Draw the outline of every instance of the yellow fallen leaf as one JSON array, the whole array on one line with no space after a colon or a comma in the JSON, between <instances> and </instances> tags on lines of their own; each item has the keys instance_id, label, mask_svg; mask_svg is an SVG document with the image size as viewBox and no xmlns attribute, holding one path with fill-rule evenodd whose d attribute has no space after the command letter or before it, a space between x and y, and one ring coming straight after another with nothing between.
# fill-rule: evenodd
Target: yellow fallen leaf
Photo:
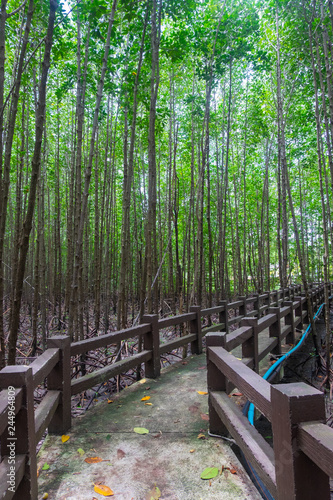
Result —
<instances>
[{"instance_id":1,"label":"yellow fallen leaf","mask_svg":"<svg viewBox=\"0 0 333 500\"><path fill-rule=\"evenodd\" d=\"M70 438L70 436L68 435L62 435L61 440L62 440L62 444L63 443L67 442Z\"/></svg>"},{"instance_id":2,"label":"yellow fallen leaf","mask_svg":"<svg viewBox=\"0 0 333 500\"><path fill-rule=\"evenodd\" d=\"M145 377L143 380L142 378L139 382L140 384L144 384L146 381Z\"/></svg>"},{"instance_id":3,"label":"yellow fallen leaf","mask_svg":"<svg viewBox=\"0 0 333 500\"><path fill-rule=\"evenodd\" d=\"M152 397L148 396L145 396L140 400L143 401L147 401Z\"/></svg>"},{"instance_id":4,"label":"yellow fallen leaf","mask_svg":"<svg viewBox=\"0 0 333 500\"><path fill-rule=\"evenodd\" d=\"M190 453L194 453L195 451L195 449L191 449L190 452Z\"/></svg>"},{"instance_id":5,"label":"yellow fallen leaf","mask_svg":"<svg viewBox=\"0 0 333 500\"><path fill-rule=\"evenodd\" d=\"M151 491L146 495L146 500L158 500L161 496L161 492L159 488L155 485Z\"/></svg>"},{"instance_id":6,"label":"yellow fallen leaf","mask_svg":"<svg viewBox=\"0 0 333 500\"><path fill-rule=\"evenodd\" d=\"M47 492L43 494L42 499L43 500L44 500L48 499L48 495L49 496Z\"/></svg>"},{"instance_id":7,"label":"yellow fallen leaf","mask_svg":"<svg viewBox=\"0 0 333 500\"><path fill-rule=\"evenodd\" d=\"M206 391L198 391L196 392L200 395L206 395L209 393Z\"/></svg>"},{"instance_id":8,"label":"yellow fallen leaf","mask_svg":"<svg viewBox=\"0 0 333 500\"><path fill-rule=\"evenodd\" d=\"M206 436L204 434L200 433L197 437L197 439L206 439Z\"/></svg>"},{"instance_id":9,"label":"yellow fallen leaf","mask_svg":"<svg viewBox=\"0 0 333 500\"><path fill-rule=\"evenodd\" d=\"M109 399L107 401L108 404L113 403L113 400Z\"/></svg>"},{"instance_id":10,"label":"yellow fallen leaf","mask_svg":"<svg viewBox=\"0 0 333 500\"><path fill-rule=\"evenodd\" d=\"M94 490L95 492L100 494L104 496L113 496L114 494L113 492L108 486L104 485L94 485Z\"/></svg>"},{"instance_id":11,"label":"yellow fallen leaf","mask_svg":"<svg viewBox=\"0 0 333 500\"><path fill-rule=\"evenodd\" d=\"M152 403L146 403L148 402L144 403L145 405L152 406Z\"/></svg>"}]
</instances>

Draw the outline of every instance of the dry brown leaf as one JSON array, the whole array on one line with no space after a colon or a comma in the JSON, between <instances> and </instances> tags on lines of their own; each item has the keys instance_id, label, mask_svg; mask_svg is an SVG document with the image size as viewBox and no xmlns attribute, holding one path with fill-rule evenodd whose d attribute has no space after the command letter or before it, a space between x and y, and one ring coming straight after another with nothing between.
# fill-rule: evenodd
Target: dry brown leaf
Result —
<instances>
[{"instance_id":1,"label":"dry brown leaf","mask_svg":"<svg viewBox=\"0 0 333 500\"><path fill-rule=\"evenodd\" d=\"M202 420L207 421L209 421L209 416L207 414L201 413L200 415Z\"/></svg>"},{"instance_id":2,"label":"dry brown leaf","mask_svg":"<svg viewBox=\"0 0 333 500\"><path fill-rule=\"evenodd\" d=\"M126 454L122 449L118 449L117 452L117 458L120 459L124 458L126 455Z\"/></svg>"},{"instance_id":3,"label":"dry brown leaf","mask_svg":"<svg viewBox=\"0 0 333 500\"><path fill-rule=\"evenodd\" d=\"M95 484L94 486L94 490L95 492L100 494L104 496L113 496L114 494L112 490L107 486L105 485L99 485Z\"/></svg>"}]
</instances>

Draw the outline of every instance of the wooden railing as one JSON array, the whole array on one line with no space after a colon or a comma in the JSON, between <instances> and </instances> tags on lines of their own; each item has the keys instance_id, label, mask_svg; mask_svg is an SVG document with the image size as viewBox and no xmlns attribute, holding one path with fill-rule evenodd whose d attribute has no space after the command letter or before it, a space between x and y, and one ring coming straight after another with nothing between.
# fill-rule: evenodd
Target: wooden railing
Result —
<instances>
[{"instance_id":1,"label":"wooden railing","mask_svg":"<svg viewBox=\"0 0 333 500\"><path fill-rule=\"evenodd\" d=\"M330 500L330 485L329 478L333 476L333 429L325 425L325 398L322 392L304 383L296 383L272 385L256 373L261 359L269 352L281 353L281 342L284 338L289 342L295 342L295 329L307 321L306 303L303 297L299 298L294 297L294 301L286 302L283 307L268 309L268 314L259 320L245 319L241 321L241 328L231 333L210 333L206 335L208 379L210 433L224 436L230 433L265 486L276 500ZM239 408L228 395L235 386L271 423L273 436L273 449L248 421ZM322 302L321 289L313 290L314 308ZM242 343L242 360L237 359L229 351ZM258 348L258 336L268 329L267 346L263 342ZM284 325L280 322L284 317Z\"/></svg>"},{"instance_id":2,"label":"wooden railing","mask_svg":"<svg viewBox=\"0 0 333 500\"><path fill-rule=\"evenodd\" d=\"M301 296L301 286L294 286L286 289L249 297L241 297L233 303L223 302L213 308L201 310L200 306L193 306L188 313L160 320L157 315L145 315L141 325L94 338L72 343L67 336L56 336L48 339L47 350L29 366L9 366L0 371L0 428L2 461L0 465L0 499L37 499L36 445L46 429L51 433L64 434L71 426L71 396L144 364L146 377L156 378L160 375L160 356L177 348L190 344L192 354L200 354L202 350L202 338L207 334L208 341L218 337L218 342L229 350L241 345L244 359L240 365L255 375L247 366L258 370L259 362L269 351L280 352L281 340L286 337L290 342L294 339L296 327L301 328L307 316L305 298ZM71 358L134 338L143 338L143 350L111 364L72 380ZM184 335L164 343L160 340L160 330L181 324ZM47 379L47 392L38 408L34 411L34 389ZM323 301L323 286L319 285L312 288L312 300L315 305ZM302 428L304 445L312 449L311 428ZM259 348L258 337L266 329L269 335L263 351ZM285 318L285 326L280 333L281 318ZM216 336L212 331L225 331ZM239 328L231 332L231 328L238 324ZM209 323L202 327L202 318ZM218 324L212 324L217 314ZM211 367L209 377L213 376Z\"/></svg>"}]
</instances>

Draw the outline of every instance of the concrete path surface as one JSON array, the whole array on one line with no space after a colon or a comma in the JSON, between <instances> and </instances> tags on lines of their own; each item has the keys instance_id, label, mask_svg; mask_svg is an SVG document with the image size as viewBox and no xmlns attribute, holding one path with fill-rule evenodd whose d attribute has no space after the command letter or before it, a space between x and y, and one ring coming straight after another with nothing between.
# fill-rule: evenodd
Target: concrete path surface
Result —
<instances>
[{"instance_id":1,"label":"concrete path surface","mask_svg":"<svg viewBox=\"0 0 333 500\"><path fill-rule=\"evenodd\" d=\"M106 485L113 491L115 500L149 500L157 498L164 500L203 500L246 499L257 500L261 498L227 443L221 439L208 436L208 416L207 395L197 393L206 390L206 360L205 355L191 357L165 369L158 380L148 379L142 383L136 383L115 396L112 403L105 401L88 410L84 416L75 418L67 442L62 443L60 436L47 436L38 456L39 478L39 497L48 492L48 500L89 500L106 498L94 490L94 484ZM203 470L209 467L233 469L234 475L227 469L211 480L204 480L200 477ZM104 460L93 464L85 462L86 457L99 457ZM150 433L141 435L133 431L137 427L146 428ZM140 400L149 395L150 399Z\"/></svg>"}]
</instances>

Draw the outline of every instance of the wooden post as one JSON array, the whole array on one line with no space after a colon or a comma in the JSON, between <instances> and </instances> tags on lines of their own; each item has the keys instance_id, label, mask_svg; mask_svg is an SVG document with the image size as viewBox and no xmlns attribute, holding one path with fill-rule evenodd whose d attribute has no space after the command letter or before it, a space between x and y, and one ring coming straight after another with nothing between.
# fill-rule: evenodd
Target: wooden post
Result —
<instances>
[{"instance_id":1,"label":"wooden post","mask_svg":"<svg viewBox=\"0 0 333 500\"><path fill-rule=\"evenodd\" d=\"M254 309L257 313L256 317L259 319L260 317L260 305L259 294L254 294L255 299L256 299L253 304Z\"/></svg>"},{"instance_id":2,"label":"wooden post","mask_svg":"<svg viewBox=\"0 0 333 500\"><path fill-rule=\"evenodd\" d=\"M209 428L211 433L214 434L224 436L228 435L228 431L215 410L211 402L210 395L210 391L226 391L227 385L227 380L225 376L210 359L210 351L209 347L221 346L221 347L225 348L226 342L226 333L209 333L206 335L207 357L207 384L209 395L208 399L209 413Z\"/></svg>"},{"instance_id":3,"label":"wooden post","mask_svg":"<svg viewBox=\"0 0 333 500\"><path fill-rule=\"evenodd\" d=\"M160 376L160 364L159 341L159 334L158 319L158 315L154 314L147 314L143 316L143 323L150 323L151 327L150 331L144 335L144 350L152 350L152 358L145 363L145 376L149 378L156 378Z\"/></svg>"},{"instance_id":4,"label":"wooden post","mask_svg":"<svg viewBox=\"0 0 333 500\"><path fill-rule=\"evenodd\" d=\"M240 296L239 295L238 300L243 302L241 306L240 304L239 311L239 315L245 317L246 315L246 296Z\"/></svg>"},{"instance_id":5,"label":"wooden post","mask_svg":"<svg viewBox=\"0 0 333 500\"><path fill-rule=\"evenodd\" d=\"M296 338L295 334L294 313L294 302L292 301L286 301L285 304L287 306L291 309L285 317L285 325L290 325L291 327L291 332L286 336L285 341L286 344L295 344Z\"/></svg>"},{"instance_id":6,"label":"wooden post","mask_svg":"<svg viewBox=\"0 0 333 500\"><path fill-rule=\"evenodd\" d=\"M36 449L35 419L34 414L34 394L32 369L27 366L8 366L0 371L0 388L7 391L9 387L22 388L23 392L22 405L12 422L8 419L10 424L1 436L1 455L12 458L21 455L25 455L25 469L23 477L20 484L15 484L16 491L13 496L7 496L16 500L36 500L38 495L37 474Z\"/></svg>"},{"instance_id":7,"label":"wooden post","mask_svg":"<svg viewBox=\"0 0 333 500\"><path fill-rule=\"evenodd\" d=\"M223 300L219 302L219 305L223 305L224 307L223 311L220 312L219 317L219 321L220 323L224 323L224 330L227 334L229 333L228 314L227 303L228 305L227 300Z\"/></svg>"},{"instance_id":8,"label":"wooden post","mask_svg":"<svg viewBox=\"0 0 333 500\"><path fill-rule=\"evenodd\" d=\"M272 353L277 355L281 355L281 317L280 308L278 307L270 307L268 312L270 313L268 314L275 314L276 318L276 320L269 328L269 336L272 337L276 337L277 339L277 344L272 351Z\"/></svg>"},{"instance_id":9,"label":"wooden post","mask_svg":"<svg viewBox=\"0 0 333 500\"><path fill-rule=\"evenodd\" d=\"M259 365L258 352L259 348L258 343L258 319L256 318L245 317L240 321L240 326L252 326L252 335L249 339L242 343L242 358L253 358L253 367L254 371L259 372Z\"/></svg>"},{"instance_id":10,"label":"wooden post","mask_svg":"<svg viewBox=\"0 0 333 500\"><path fill-rule=\"evenodd\" d=\"M300 318L300 322L297 326L298 329L302 331L303 327L302 312L302 301L303 297L301 296L296 296L295 299L296 302L297 300L297 304L295 310L295 318L298 317Z\"/></svg>"},{"instance_id":11,"label":"wooden post","mask_svg":"<svg viewBox=\"0 0 333 500\"><path fill-rule=\"evenodd\" d=\"M275 460L277 492L277 498L283 500L312 500L316 499L325 500L330 500L330 490L329 477L300 450L297 441L297 425L302 422L315 421L323 422L325 418L325 411L324 394L312 387L304 383L289 383L291 384L271 385L272 424Z\"/></svg>"},{"instance_id":12,"label":"wooden post","mask_svg":"<svg viewBox=\"0 0 333 500\"><path fill-rule=\"evenodd\" d=\"M196 317L195 319L190 321L190 333L194 333L198 336L197 337L195 341L191 342L191 350L192 354L201 354L202 352L202 340L201 317L201 307L199 306L191 306L190 308L190 312L192 312L196 313Z\"/></svg>"},{"instance_id":13,"label":"wooden post","mask_svg":"<svg viewBox=\"0 0 333 500\"><path fill-rule=\"evenodd\" d=\"M61 392L60 402L50 423L48 429L50 433L62 435L70 429L71 425L71 376L70 353L70 336L58 336L50 337L47 342L47 348L60 348L60 360L47 377L47 386L49 390L57 390Z\"/></svg>"}]
</instances>

